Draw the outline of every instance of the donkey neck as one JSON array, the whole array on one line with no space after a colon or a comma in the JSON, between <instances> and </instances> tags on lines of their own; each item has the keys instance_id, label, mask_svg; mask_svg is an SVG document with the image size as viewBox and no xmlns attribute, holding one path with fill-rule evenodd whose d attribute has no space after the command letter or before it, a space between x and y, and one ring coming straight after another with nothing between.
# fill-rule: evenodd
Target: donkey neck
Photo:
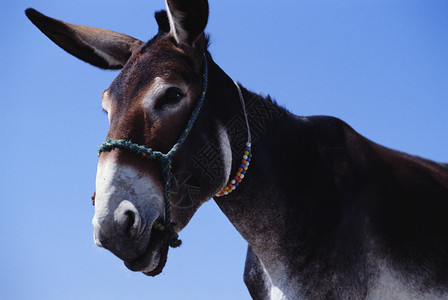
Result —
<instances>
[{"instance_id":1,"label":"donkey neck","mask_svg":"<svg viewBox=\"0 0 448 300\"><path fill-rule=\"evenodd\" d=\"M317 249L328 249L334 238L333 230L338 220L337 210L334 184L329 178L319 154L311 122L306 118L300 118L288 112L267 98L250 92L242 89L252 133L252 158L250 166L241 185L229 195L215 199L216 203L246 241L261 261L272 282L280 284L286 280L288 285L298 284L298 278L294 272L303 268L311 253ZM243 118L241 105L235 96L231 101L234 112L221 115L220 122L224 124L232 147L232 165L231 176L237 170L247 135L243 122L236 122L235 119ZM236 90L229 78L228 88ZM236 136L238 132L242 132L240 136ZM317 239L321 244L317 247Z\"/></svg>"},{"instance_id":2,"label":"donkey neck","mask_svg":"<svg viewBox=\"0 0 448 300\"><path fill-rule=\"evenodd\" d=\"M253 149L253 159L244 179L234 192L226 196L214 199L220 208L268 268L285 274L287 262L284 260L284 266L279 266L279 255L283 253L284 237L280 233L285 232L287 216L287 202L288 196L278 191L283 190L282 173L288 164L288 157L283 157L287 152L293 153L292 142L296 137L291 128L298 121L294 116L267 98L262 97L242 88L243 95L251 129ZM237 97L237 91L231 79L218 67L214 65L211 71L211 85L219 76L219 82L223 85L222 92L216 92L220 95L227 95L228 99L219 99L220 103L216 103L216 109L215 113L219 122L223 124L229 138L232 150L232 164L230 176L234 175L238 170L245 144L247 140L247 130L240 101ZM223 90L235 91L231 96ZM222 112L230 107L232 111ZM221 107L223 101L226 107Z\"/></svg>"}]
</instances>

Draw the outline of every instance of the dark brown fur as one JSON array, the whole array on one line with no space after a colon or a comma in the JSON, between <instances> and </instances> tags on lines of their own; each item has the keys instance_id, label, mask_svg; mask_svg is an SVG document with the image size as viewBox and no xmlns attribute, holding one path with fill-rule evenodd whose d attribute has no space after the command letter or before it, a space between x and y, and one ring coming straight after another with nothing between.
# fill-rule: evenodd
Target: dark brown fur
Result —
<instances>
[{"instance_id":1,"label":"dark brown fur","mask_svg":"<svg viewBox=\"0 0 448 300\"><path fill-rule=\"evenodd\" d=\"M373 291L381 274L381 264L399 275L397 280L406 287L406 292L422 295L430 291L441 297L448 295L448 171L447 164L441 164L379 146L360 135L341 120L326 116L297 117L274 103L243 88L253 141L253 159L243 183L230 195L215 200L219 207L249 244L244 279L254 299L268 299L272 287L277 287L288 299L361 299ZM118 44L112 52L119 52L118 58L126 59L123 70L108 89L113 110L108 138L125 139L165 152L169 150L184 128L195 103L180 102L184 109L170 115L172 107L157 105L158 99L146 109L142 107L142 99L158 76L169 82L181 82L188 85L191 99L196 99L201 91L202 57L205 51L209 65L208 90L206 100L190 135L173 160L176 180L172 196L172 215L176 232L186 226L196 210L227 182L222 141L223 127L229 139L232 152L231 174L236 174L242 154L246 129L238 93L233 82L213 60L206 48L208 42L203 32L208 16L208 3L199 1L168 1L168 7L183 18L176 23L186 31L186 36L176 36L183 32L170 28L166 13L160 11L155 15L160 29L152 40L144 44L122 35L119 40L128 40L128 47ZM26 14L40 29L65 50L99 67L117 68L90 50L84 44L66 40L66 35L74 34L69 24L45 17L29 9ZM145 160L125 151L118 150L114 153L122 164L130 164L153 175L157 184L161 185L160 169L154 161ZM156 275L164 268L167 252L167 246L158 267L147 274ZM90 33L94 36L100 31L94 30ZM157 239L166 241L166 235Z\"/></svg>"}]
</instances>

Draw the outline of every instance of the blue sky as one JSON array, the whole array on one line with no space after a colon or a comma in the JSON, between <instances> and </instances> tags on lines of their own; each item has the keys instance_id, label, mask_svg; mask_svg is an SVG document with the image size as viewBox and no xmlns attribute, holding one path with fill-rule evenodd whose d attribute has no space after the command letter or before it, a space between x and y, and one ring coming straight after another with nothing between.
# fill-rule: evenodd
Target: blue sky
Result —
<instances>
[{"instance_id":1,"label":"blue sky","mask_svg":"<svg viewBox=\"0 0 448 300\"><path fill-rule=\"evenodd\" d=\"M0 205L0 299L7 299L148 299L249 299L242 277L246 248L246 244L212 200L206 203L181 234L184 244L181 248L170 251L167 265L160 277L152 278L127 270L118 258L93 244L91 222L94 211L89 199L93 193L97 159L96 150L107 134L107 119L100 106L100 95L118 73L99 70L70 56L53 44L25 18L24 9L33 7L48 15L73 23L107 28L147 40L157 32L153 11L164 8L164 1L46 0L18 0L0 2L1 57L0 82L1 86L0 115L0 183L2 194ZM211 52L216 62L232 77L253 91L271 95L283 106L300 115L331 115L343 119L364 136L383 145L438 161L448 161L448 2L444 0L395 1L391 0L335 1L270 1L212 0L208 30L212 38Z\"/></svg>"}]
</instances>

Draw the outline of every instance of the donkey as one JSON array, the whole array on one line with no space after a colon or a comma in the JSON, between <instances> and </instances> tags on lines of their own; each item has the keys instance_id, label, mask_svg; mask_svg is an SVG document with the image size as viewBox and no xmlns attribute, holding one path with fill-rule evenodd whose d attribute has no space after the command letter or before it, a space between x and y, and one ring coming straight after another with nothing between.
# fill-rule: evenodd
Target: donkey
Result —
<instances>
[{"instance_id":1,"label":"donkey","mask_svg":"<svg viewBox=\"0 0 448 300\"><path fill-rule=\"evenodd\" d=\"M264 98L249 91L233 81L213 60L208 50L208 37L204 34L209 9L207 0L166 0L166 10L154 13L159 28L157 33L148 43L114 31L70 24L47 17L32 9L26 10L26 15L50 39L69 53L99 68L122 70L102 96L102 107L107 112L110 126L105 143L101 145L96 182L95 209L93 224L95 243L117 255L130 270L154 276L161 272L166 262L169 246L179 246L177 234L185 227L201 204L212 198L248 243L244 279L252 298L261 299L448 299L448 165L435 162L382 147L366 139L341 120L325 116L299 117L279 106L268 97Z\"/></svg>"}]
</instances>

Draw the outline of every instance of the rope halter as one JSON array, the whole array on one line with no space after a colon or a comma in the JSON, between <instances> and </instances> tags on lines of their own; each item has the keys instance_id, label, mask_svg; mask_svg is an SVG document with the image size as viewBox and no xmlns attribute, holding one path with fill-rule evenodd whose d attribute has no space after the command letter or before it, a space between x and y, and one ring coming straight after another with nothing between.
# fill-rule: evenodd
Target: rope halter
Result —
<instances>
[{"instance_id":1,"label":"rope halter","mask_svg":"<svg viewBox=\"0 0 448 300\"><path fill-rule=\"evenodd\" d=\"M128 140L107 140L99 146L98 155L99 157L102 152L109 151L117 148L127 150L145 158L157 160L162 170L162 176L164 181L165 189L164 199L165 205L164 224L161 224L156 220L153 226L155 229L163 231L172 229L171 216L171 203L170 199L171 193L171 186L174 179L174 176L172 172L172 158L179 148L181 147L191 131L200 111L206 96L208 80L208 68L206 55L204 52L203 59L204 63L203 84L203 89L185 129L178 140L167 154L163 153L141 145L136 144ZM169 245L174 248L181 245L181 241L178 237L178 234L173 231L173 235L169 241Z\"/></svg>"}]
</instances>

